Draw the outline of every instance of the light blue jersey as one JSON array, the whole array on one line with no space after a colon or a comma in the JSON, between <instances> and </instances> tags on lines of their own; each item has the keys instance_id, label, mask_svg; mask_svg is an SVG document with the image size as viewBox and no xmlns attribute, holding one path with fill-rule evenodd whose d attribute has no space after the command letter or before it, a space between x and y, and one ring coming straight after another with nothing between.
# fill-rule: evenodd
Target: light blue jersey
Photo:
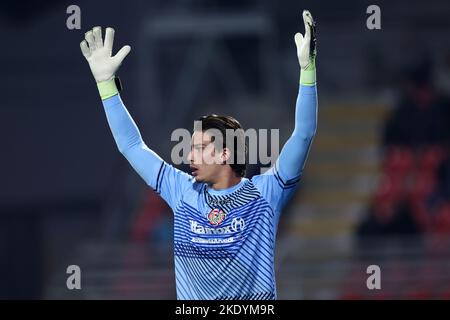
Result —
<instances>
[{"instance_id":1,"label":"light blue jersey","mask_svg":"<svg viewBox=\"0 0 450 320\"><path fill-rule=\"evenodd\" d=\"M251 179L242 178L240 183L228 189L216 190L209 188L207 184L196 182L192 176L177 169L164 161L155 153L147 147L119 95L104 100L104 106L108 121L115 140L120 151L149 186L153 188L167 202L174 212L174 246L177 298L194 300L225 299L276 299L277 295L275 282L274 259L275 242L277 227L281 211L298 186L310 146L316 131L317 117L317 101L316 86L301 86L296 105L296 119L294 132L285 144L275 165L264 174L255 176Z\"/></svg>"}]
</instances>

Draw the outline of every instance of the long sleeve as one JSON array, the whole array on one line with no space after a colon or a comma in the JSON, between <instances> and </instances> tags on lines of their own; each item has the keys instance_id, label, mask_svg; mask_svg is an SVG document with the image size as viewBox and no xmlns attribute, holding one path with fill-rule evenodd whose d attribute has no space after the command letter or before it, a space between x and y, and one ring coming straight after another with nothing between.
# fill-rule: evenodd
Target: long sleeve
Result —
<instances>
[{"instance_id":1,"label":"long sleeve","mask_svg":"<svg viewBox=\"0 0 450 320\"><path fill-rule=\"evenodd\" d=\"M122 101L119 94L102 101L107 119L110 128L119 151L122 153L136 171L144 180L152 188L156 189L156 179L163 160L154 152L147 147L142 138L138 128Z\"/></svg>"},{"instance_id":2,"label":"long sleeve","mask_svg":"<svg viewBox=\"0 0 450 320\"><path fill-rule=\"evenodd\" d=\"M138 128L118 94L103 100L103 104L107 119L110 128L119 151L121 152L135 170L143 179L146 183L162 196L171 207L175 207L181 197L183 189L191 185L191 176L175 168L164 161L153 151L147 147L142 138Z\"/></svg>"},{"instance_id":3,"label":"long sleeve","mask_svg":"<svg viewBox=\"0 0 450 320\"><path fill-rule=\"evenodd\" d=\"M299 91L296 105L295 118L295 127L292 134L284 146L274 166L263 174L255 176L251 179L255 185L266 200L276 212L274 219L277 220L282 209L294 193L299 183L312 141L316 133L317 121L317 93L316 86L305 85L301 85Z\"/></svg>"},{"instance_id":4,"label":"long sleeve","mask_svg":"<svg viewBox=\"0 0 450 320\"><path fill-rule=\"evenodd\" d=\"M303 171L310 147L316 132L317 124L317 90L316 85L310 86L300 85L296 104L295 119L295 127L292 134L285 144L276 163L276 168L284 182L287 183L290 181L299 179Z\"/></svg>"}]
</instances>

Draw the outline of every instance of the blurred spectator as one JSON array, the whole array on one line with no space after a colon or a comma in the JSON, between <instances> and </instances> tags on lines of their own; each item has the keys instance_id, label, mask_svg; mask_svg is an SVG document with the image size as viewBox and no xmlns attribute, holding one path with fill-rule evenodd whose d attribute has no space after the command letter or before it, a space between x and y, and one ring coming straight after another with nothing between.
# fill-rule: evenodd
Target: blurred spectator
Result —
<instances>
[{"instance_id":1,"label":"blurred spectator","mask_svg":"<svg viewBox=\"0 0 450 320\"><path fill-rule=\"evenodd\" d=\"M367 236L405 235L407 234L411 235L418 234L421 229L413 218L412 209L409 203L403 199L393 197L389 194L385 194L376 196L369 209L369 213L359 226L357 230L357 234L362 237Z\"/></svg>"},{"instance_id":2,"label":"blurred spectator","mask_svg":"<svg viewBox=\"0 0 450 320\"><path fill-rule=\"evenodd\" d=\"M138 242L143 243L148 242L152 244L163 244L170 243L171 239L171 226L170 222L172 214L166 203L151 189L147 189L140 209L138 211L133 223L131 233L131 240L134 242Z\"/></svg>"},{"instance_id":3,"label":"blurred spectator","mask_svg":"<svg viewBox=\"0 0 450 320\"><path fill-rule=\"evenodd\" d=\"M432 64L427 58L418 65L408 69L405 74L401 82L403 87L399 104L388 119L383 134L383 142L384 146L399 145L414 147L423 145L434 144L439 144L449 140L448 128L446 119L450 104L448 99L439 94L433 86L432 71Z\"/></svg>"},{"instance_id":4,"label":"blurred spectator","mask_svg":"<svg viewBox=\"0 0 450 320\"><path fill-rule=\"evenodd\" d=\"M406 71L401 82L401 97L398 105L389 117L385 126L382 139L384 151L381 182L374 196L366 219L362 221L357 231L358 235L371 235L427 233L450 233L450 167L448 154L450 142L449 127L449 120L450 100L433 87L432 63L430 59L423 59L420 63L413 66Z\"/></svg>"},{"instance_id":5,"label":"blurred spectator","mask_svg":"<svg viewBox=\"0 0 450 320\"><path fill-rule=\"evenodd\" d=\"M436 194L438 199L442 201L450 201L450 156L447 154L446 158L442 162L437 171L438 175L438 189Z\"/></svg>"},{"instance_id":6,"label":"blurred spectator","mask_svg":"<svg viewBox=\"0 0 450 320\"><path fill-rule=\"evenodd\" d=\"M437 182L436 191L433 195L430 200L430 204L434 209L432 228L433 233L440 234L450 234L450 157L447 153L447 156L443 162L440 165L437 171Z\"/></svg>"}]
</instances>

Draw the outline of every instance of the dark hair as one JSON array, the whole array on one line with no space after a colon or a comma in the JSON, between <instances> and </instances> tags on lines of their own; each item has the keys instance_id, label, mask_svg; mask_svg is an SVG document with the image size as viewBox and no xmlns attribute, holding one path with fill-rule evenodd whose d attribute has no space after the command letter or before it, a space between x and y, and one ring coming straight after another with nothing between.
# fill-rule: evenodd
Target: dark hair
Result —
<instances>
[{"instance_id":1,"label":"dark hair","mask_svg":"<svg viewBox=\"0 0 450 320\"><path fill-rule=\"evenodd\" d=\"M227 147L227 140L226 129L232 129L235 134L233 137L233 150L231 150L231 155L233 162L229 164L237 176L243 177L245 176L247 164L246 165L247 148L243 128L239 122L234 118L230 116L221 116L214 114L203 116L196 121L199 121L201 125L201 130L204 132L210 129L214 129L219 130L223 138L223 146L216 146L216 148L223 148ZM193 130L200 130L196 125ZM238 159L242 159L243 161L238 162Z\"/></svg>"}]
</instances>

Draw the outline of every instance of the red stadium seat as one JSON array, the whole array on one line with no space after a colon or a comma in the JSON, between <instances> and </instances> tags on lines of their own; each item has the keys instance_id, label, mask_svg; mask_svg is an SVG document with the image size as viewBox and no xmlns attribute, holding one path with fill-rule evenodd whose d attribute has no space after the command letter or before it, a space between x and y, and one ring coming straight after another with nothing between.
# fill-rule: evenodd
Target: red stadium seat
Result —
<instances>
[{"instance_id":1,"label":"red stadium seat","mask_svg":"<svg viewBox=\"0 0 450 320\"><path fill-rule=\"evenodd\" d=\"M428 300L433 298L433 296L432 292L426 289L417 289L409 291L405 294L404 298L410 300Z\"/></svg>"},{"instance_id":2,"label":"red stadium seat","mask_svg":"<svg viewBox=\"0 0 450 320\"><path fill-rule=\"evenodd\" d=\"M450 234L450 202L447 202L441 206L436 215L434 221L434 226L433 231L438 234Z\"/></svg>"},{"instance_id":3,"label":"red stadium seat","mask_svg":"<svg viewBox=\"0 0 450 320\"><path fill-rule=\"evenodd\" d=\"M387 153L385 157L383 168L385 173L389 175L397 175L404 176L413 169L414 165L414 155L413 151L409 148L405 147L396 146L390 148Z\"/></svg>"},{"instance_id":4,"label":"red stadium seat","mask_svg":"<svg viewBox=\"0 0 450 320\"><path fill-rule=\"evenodd\" d=\"M430 146L423 151L419 153L418 158L418 168L420 172L434 172L442 161L445 156L445 149L439 146Z\"/></svg>"},{"instance_id":5,"label":"red stadium seat","mask_svg":"<svg viewBox=\"0 0 450 320\"><path fill-rule=\"evenodd\" d=\"M450 300L450 286L449 288L442 290L439 294L437 298L440 299L446 300Z\"/></svg>"},{"instance_id":6,"label":"red stadium seat","mask_svg":"<svg viewBox=\"0 0 450 320\"><path fill-rule=\"evenodd\" d=\"M337 299L342 300L364 300L364 295L360 294L362 293L354 292L347 292L345 293L344 293Z\"/></svg>"},{"instance_id":7,"label":"red stadium seat","mask_svg":"<svg viewBox=\"0 0 450 320\"><path fill-rule=\"evenodd\" d=\"M422 201L434 191L437 181L435 173L421 172L417 172L409 190L409 196L411 201Z\"/></svg>"}]
</instances>

